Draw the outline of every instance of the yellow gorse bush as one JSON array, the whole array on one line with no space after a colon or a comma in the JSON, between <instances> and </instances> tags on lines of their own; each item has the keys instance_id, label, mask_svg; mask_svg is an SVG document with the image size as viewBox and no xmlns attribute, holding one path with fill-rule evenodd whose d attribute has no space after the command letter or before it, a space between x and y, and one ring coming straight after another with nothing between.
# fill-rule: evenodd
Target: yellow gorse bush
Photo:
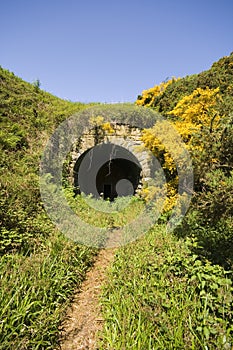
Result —
<instances>
[{"instance_id":1,"label":"yellow gorse bush","mask_svg":"<svg viewBox=\"0 0 233 350\"><path fill-rule=\"evenodd\" d=\"M111 124L112 123L107 122L105 124L104 122L101 126L102 129L106 132L110 134L114 133L114 130Z\"/></svg>"},{"instance_id":2,"label":"yellow gorse bush","mask_svg":"<svg viewBox=\"0 0 233 350\"><path fill-rule=\"evenodd\" d=\"M153 128L144 130L142 136L142 140L146 148L150 150L160 161L162 164L162 168L168 170L170 174L167 186L167 196L163 211L170 211L178 200L177 187L177 180L176 173L177 165L182 164L183 160L183 141L185 141L187 148L192 151L195 147L195 151L203 151L203 146L199 144L192 145L192 139L193 135L204 127L214 130L218 125L220 118L220 116L216 108L218 103L220 100L219 88L214 89L206 88L207 89L198 88L189 95L182 98L171 112L167 113L174 117L171 121L170 127L168 121L157 121ZM159 93L159 86L146 91L143 95L144 98L154 91ZM180 141L177 136L177 132L181 137ZM141 103L145 105L145 100Z\"/></svg>"},{"instance_id":3,"label":"yellow gorse bush","mask_svg":"<svg viewBox=\"0 0 233 350\"><path fill-rule=\"evenodd\" d=\"M114 134L114 130L110 122L105 122L104 124L104 117L100 115L90 118L90 122L92 126L98 127L104 131L104 132L112 134L113 132Z\"/></svg>"},{"instance_id":4,"label":"yellow gorse bush","mask_svg":"<svg viewBox=\"0 0 233 350\"><path fill-rule=\"evenodd\" d=\"M176 117L177 119L173 121L175 127L182 137L183 137L184 141L188 141L189 137L196 131L200 130L204 125L213 129L217 127L220 117L216 109L217 104L220 99L219 88L214 89L206 88L207 89L198 88L193 91L190 95L184 97L180 100L172 111L168 112L168 114Z\"/></svg>"},{"instance_id":5,"label":"yellow gorse bush","mask_svg":"<svg viewBox=\"0 0 233 350\"><path fill-rule=\"evenodd\" d=\"M163 93L166 89L168 85L169 85L177 79L173 77L173 78L165 82L162 82L162 83L151 88L146 90L143 90L142 95L136 100L136 104L140 106L148 106L148 107L152 106L156 98L157 97Z\"/></svg>"},{"instance_id":6,"label":"yellow gorse bush","mask_svg":"<svg viewBox=\"0 0 233 350\"><path fill-rule=\"evenodd\" d=\"M172 209L175 205L177 203L178 195L176 187L178 182L178 178L177 177L173 180L171 180L166 184L167 188L167 196L164 205L164 209L163 207L164 212L168 212L168 211L172 210Z\"/></svg>"},{"instance_id":7,"label":"yellow gorse bush","mask_svg":"<svg viewBox=\"0 0 233 350\"><path fill-rule=\"evenodd\" d=\"M162 161L162 167L169 170L172 174L176 168L176 164L181 164L183 161L183 157L184 147L183 142L173 125L174 124L164 120L161 120L156 122L156 124L152 128L143 130L141 139L143 142L146 148L150 150L154 155ZM174 144L176 146L174 149Z\"/></svg>"}]
</instances>

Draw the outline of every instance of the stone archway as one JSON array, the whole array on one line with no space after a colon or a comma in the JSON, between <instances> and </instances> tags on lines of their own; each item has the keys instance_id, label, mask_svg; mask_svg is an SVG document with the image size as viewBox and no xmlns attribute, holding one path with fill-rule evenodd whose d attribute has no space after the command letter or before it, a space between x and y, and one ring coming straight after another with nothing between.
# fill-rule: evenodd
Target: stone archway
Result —
<instances>
[{"instance_id":1,"label":"stone archway","mask_svg":"<svg viewBox=\"0 0 233 350\"><path fill-rule=\"evenodd\" d=\"M86 194L91 194L97 198L101 196L112 200L118 196L134 195L142 188L142 182L148 181L151 177L151 155L144 149L141 139L141 130L138 128L133 128L128 125L118 124L112 125L114 132L101 134L99 138L96 137L96 130L91 130L84 134L78 141L72 152L71 172L71 178L74 186L77 190L76 193L84 192Z\"/></svg>"}]
</instances>

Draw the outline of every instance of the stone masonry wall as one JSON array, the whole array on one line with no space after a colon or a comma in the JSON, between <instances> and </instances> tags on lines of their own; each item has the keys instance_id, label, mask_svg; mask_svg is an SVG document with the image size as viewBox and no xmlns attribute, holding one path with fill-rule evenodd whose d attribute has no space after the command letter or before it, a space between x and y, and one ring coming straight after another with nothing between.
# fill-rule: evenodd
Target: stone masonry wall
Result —
<instances>
[{"instance_id":1,"label":"stone masonry wall","mask_svg":"<svg viewBox=\"0 0 233 350\"><path fill-rule=\"evenodd\" d=\"M107 132L98 127L91 130L86 131L74 146L71 155L72 160L70 166L70 179L74 180L73 179L73 171L75 164L79 158L84 152L93 147L102 143L111 143L122 147L126 149L132 153L137 159L142 169L142 180L147 181L151 178L151 156L148 151L146 151L141 140L141 129L132 127L128 125L118 124L110 124L114 132Z\"/></svg>"}]
</instances>

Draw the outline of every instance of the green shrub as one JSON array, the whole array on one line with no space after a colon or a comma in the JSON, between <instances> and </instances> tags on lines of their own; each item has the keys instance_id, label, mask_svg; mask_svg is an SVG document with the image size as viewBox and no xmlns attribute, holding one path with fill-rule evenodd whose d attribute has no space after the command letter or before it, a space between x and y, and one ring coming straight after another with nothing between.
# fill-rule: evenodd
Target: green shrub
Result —
<instances>
[{"instance_id":1,"label":"green shrub","mask_svg":"<svg viewBox=\"0 0 233 350\"><path fill-rule=\"evenodd\" d=\"M179 227L174 232L180 237L196 237L199 246L195 248L195 252L211 260L215 263L222 265L226 269L233 269L233 173L229 176L225 175L222 170L216 170L206 174L205 178L202 181L203 191L196 194L194 201L188 213Z\"/></svg>"}]
</instances>

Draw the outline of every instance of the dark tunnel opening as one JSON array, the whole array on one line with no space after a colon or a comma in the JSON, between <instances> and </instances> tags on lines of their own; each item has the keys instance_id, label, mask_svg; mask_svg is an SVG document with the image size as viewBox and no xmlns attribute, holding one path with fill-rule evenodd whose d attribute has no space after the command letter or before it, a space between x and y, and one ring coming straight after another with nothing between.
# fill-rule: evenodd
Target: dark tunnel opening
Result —
<instances>
[{"instance_id":1,"label":"dark tunnel opening","mask_svg":"<svg viewBox=\"0 0 233 350\"><path fill-rule=\"evenodd\" d=\"M91 194L96 198L110 199L112 202L116 197L123 196L135 195L139 184L141 180L141 172L142 170L139 162L135 156L128 150L120 146L109 143L107 144L103 144L93 147L82 154L77 161L74 167L74 185L76 189L76 193L83 193L87 195Z\"/></svg>"}]
</instances>

